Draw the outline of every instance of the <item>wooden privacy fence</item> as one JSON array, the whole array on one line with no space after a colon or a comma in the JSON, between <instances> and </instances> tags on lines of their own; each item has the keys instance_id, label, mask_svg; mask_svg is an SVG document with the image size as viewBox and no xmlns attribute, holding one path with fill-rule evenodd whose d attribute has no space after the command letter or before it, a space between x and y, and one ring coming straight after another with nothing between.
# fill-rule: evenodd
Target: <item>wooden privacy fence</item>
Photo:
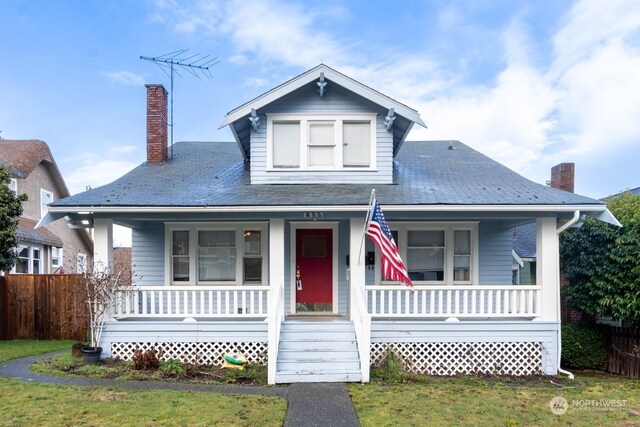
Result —
<instances>
[{"instance_id":1,"label":"wooden privacy fence","mask_svg":"<svg viewBox=\"0 0 640 427\"><path fill-rule=\"evenodd\" d=\"M608 345L608 356L605 365L605 370L612 373L624 375L636 378L640 378L640 328L620 327L605 325L599 325L607 337Z\"/></svg>"},{"instance_id":2,"label":"wooden privacy fence","mask_svg":"<svg viewBox=\"0 0 640 427\"><path fill-rule=\"evenodd\" d=\"M71 339L85 341L87 334L87 327L86 306L82 297L80 275L42 275L20 274L0 277L0 339Z\"/></svg>"}]
</instances>

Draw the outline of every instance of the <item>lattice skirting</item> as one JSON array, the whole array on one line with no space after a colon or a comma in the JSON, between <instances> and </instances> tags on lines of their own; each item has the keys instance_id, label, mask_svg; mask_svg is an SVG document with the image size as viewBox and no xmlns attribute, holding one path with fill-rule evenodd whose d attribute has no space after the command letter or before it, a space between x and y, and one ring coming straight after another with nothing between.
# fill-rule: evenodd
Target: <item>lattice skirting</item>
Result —
<instances>
[{"instance_id":1,"label":"lattice skirting","mask_svg":"<svg viewBox=\"0 0 640 427\"><path fill-rule=\"evenodd\" d=\"M402 359L406 371L420 374L439 375L476 374L509 375L520 376L542 374L542 342L419 342L417 343L371 343L371 366L378 367L383 362L388 347L394 350Z\"/></svg>"},{"instance_id":2,"label":"lattice skirting","mask_svg":"<svg viewBox=\"0 0 640 427\"><path fill-rule=\"evenodd\" d=\"M223 355L226 353L240 353L244 355L249 363L257 363L263 365L267 365L267 342L261 342L151 342L113 342L111 345L112 357L124 360L131 360L136 349L145 351L151 348L158 350L162 350L162 360L166 360L177 359L184 363L196 363L204 365L221 365L223 361Z\"/></svg>"}]
</instances>

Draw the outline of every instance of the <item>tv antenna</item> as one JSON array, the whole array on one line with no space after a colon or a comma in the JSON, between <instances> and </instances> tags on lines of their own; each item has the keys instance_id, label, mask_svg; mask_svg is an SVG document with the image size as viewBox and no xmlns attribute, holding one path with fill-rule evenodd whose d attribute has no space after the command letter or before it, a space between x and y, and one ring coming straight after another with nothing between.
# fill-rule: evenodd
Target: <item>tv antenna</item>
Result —
<instances>
[{"instance_id":1,"label":"tv antenna","mask_svg":"<svg viewBox=\"0 0 640 427\"><path fill-rule=\"evenodd\" d=\"M174 127L173 116L173 101L174 73L182 77L176 66L200 79L201 75L207 78L212 78L210 68L220 62L217 57L211 58L207 55L194 54L190 56L186 56L188 49L183 49L156 57L140 56L140 59L146 60L155 63L170 79L170 123L168 124L171 130L171 149L170 158L173 158L173 145L174 141L173 132Z\"/></svg>"}]
</instances>

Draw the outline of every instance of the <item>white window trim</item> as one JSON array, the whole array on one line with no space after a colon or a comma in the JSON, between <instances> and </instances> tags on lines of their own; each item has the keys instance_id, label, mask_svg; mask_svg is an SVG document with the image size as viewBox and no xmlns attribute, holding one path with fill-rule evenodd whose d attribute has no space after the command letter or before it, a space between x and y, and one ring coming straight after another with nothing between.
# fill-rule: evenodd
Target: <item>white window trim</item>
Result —
<instances>
[{"instance_id":1,"label":"white window trim","mask_svg":"<svg viewBox=\"0 0 640 427\"><path fill-rule=\"evenodd\" d=\"M407 233L410 229L412 231L445 230L445 246L444 277L444 281L413 281L413 285L438 285L442 286L469 285L477 285L479 282L479 273L478 264L479 254L478 231L478 222L389 222L390 230L398 232L398 241L396 242L401 257L406 265L407 259ZM471 268L470 281L453 281L454 231L469 230L471 233ZM401 282L387 281L382 282L381 275L381 259L380 252L376 249L375 274L375 285L389 285L398 284Z\"/></svg>"},{"instance_id":2,"label":"white window trim","mask_svg":"<svg viewBox=\"0 0 640 427\"><path fill-rule=\"evenodd\" d=\"M13 190L17 195L18 193L18 183L16 178L10 178L9 185L9 189Z\"/></svg>"},{"instance_id":3,"label":"white window trim","mask_svg":"<svg viewBox=\"0 0 640 427\"><path fill-rule=\"evenodd\" d=\"M377 114L373 113L347 114L340 113L312 114L308 115L279 113L275 114L267 114L267 171L288 172L311 171L376 171L377 147ZM353 121L370 121L371 125L370 139L370 159L369 166L343 167L343 122L351 122ZM273 167L273 122L300 122L300 158L298 167ZM308 148L308 130L310 121L330 121L335 123L334 130L335 138L334 167L311 167L307 164L309 159Z\"/></svg>"},{"instance_id":4,"label":"white window trim","mask_svg":"<svg viewBox=\"0 0 640 427\"><path fill-rule=\"evenodd\" d=\"M258 286L268 284L268 231L266 222L236 222L230 223L216 222L180 223L169 222L165 224L165 283L174 286L192 286L196 285L203 286ZM236 257L236 268L235 281L198 281L198 231L235 231ZM244 259L244 231L257 230L261 231L262 275L262 283L244 283L244 273L243 269ZM181 281L173 282L172 265L172 237L174 231L189 231L189 281Z\"/></svg>"},{"instance_id":5,"label":"white window trim","mask_svg":"<svg viewBox=\"0 0 640 427\"><path fill-rule=\"evenodd\" d=\"M63 266L63 248L53 247L51 247L51 266L56 269ZM58 257L54 257L54 252L57 248L58 252ZM58 263L54 263L54 259L58 258Z\"/></svg>"},{"instance_id":6,"label":"white window trim","mask_svg":"<svg viewBox=\"0 0 640 427\"><path fill-rule=\"evenodd\" d=\"M43 246L30 244L19 244L17 248L18 254L22 249L27 248L28 250L28 273L17 273L16 266L11 269L11 274L42 274L44 269L44 250ZM39 271L33 271L33 252L34 248L40 251L39 267Z\"/></svg>"},{"instance_id":7,"label":"white window trim","mask_svg":"<svg viewBox=\"0 0 640 427\"><path fill-rule=\"evenodd\" d=\"M47 214L48 210L48 208L46 204L45 206L44 199L45 201L45 196L50 195L50 200L52 201L48 203L50 203L54 201L54 195L51 191L44 189L40 188L40 199L41 217L43 217Z\"/></svg>"}]
</instances>

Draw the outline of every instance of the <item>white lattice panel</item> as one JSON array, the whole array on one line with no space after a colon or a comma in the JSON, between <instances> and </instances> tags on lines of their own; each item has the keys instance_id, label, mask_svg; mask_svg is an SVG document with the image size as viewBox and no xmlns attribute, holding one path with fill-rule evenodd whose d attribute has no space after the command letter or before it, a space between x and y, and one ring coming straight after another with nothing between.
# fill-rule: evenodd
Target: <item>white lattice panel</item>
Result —
<instances>
[{"instance_id":1,"label":"white lattice panel","mask_svg":"<svg viewBox=\"0 0 640 427\"><path fill-rule=\"evenodd\" d=\"M140 349L143 351L153 348L157 350L162 350L162 360L166 360L177 359L184 363L195 363L203 365L221 365L223 361L223 355L226 353L240 353L244 355L249 363L257 363L265 366L267 362L267 343L263 342L164 342L160 343L144 342L113 342L111 347L112 357L124 360L131 360L136 349Z\"/></svg>"},{"instance_id":2,"label":"white lattice panel","mask_svg":"<svg viewBox=\"0 0 640 427\"><path fill-rule=\"evenodd\" d=\"M439 375L476 374L509 375L519 376L540 374L542 370L542 343L538 342L422 342L418 343L371 343L371 364L378 367L384 359L387 347L389 347L401 357L406 371L420 374Z\"/></svg>"}]
</instances>

